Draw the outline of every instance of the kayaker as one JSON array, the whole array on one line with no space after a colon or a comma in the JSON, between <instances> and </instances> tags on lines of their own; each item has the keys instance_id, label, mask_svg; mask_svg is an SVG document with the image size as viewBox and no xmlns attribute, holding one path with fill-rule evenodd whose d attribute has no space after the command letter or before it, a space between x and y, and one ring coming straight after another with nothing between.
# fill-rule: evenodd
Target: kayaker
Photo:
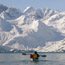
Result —
<instances>
[{"instance_id":1,"label":"kayaker","mask_svg":"<svg viewBox=\"0 0 65 65\"><path fill-rule=\"evenodd\" d=\"M39 55L35 50L34 54L32 54L31 53L30 58L34 60L32 61L38 61L39 57Z\"/></svg>"}]
</instances>

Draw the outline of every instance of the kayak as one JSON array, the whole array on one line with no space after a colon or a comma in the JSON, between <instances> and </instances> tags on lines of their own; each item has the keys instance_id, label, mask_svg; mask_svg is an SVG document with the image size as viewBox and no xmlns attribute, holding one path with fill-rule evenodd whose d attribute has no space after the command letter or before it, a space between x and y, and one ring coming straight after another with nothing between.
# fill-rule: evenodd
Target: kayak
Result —
<instances>
[{"instance_id":1,"label":"kayak","mask_svg":"<svg viewBox=\"0 0 65 65\"><path fill-rule=\"evenodd\" d=\"M39 62L41 60L37 59L31 59L31 61L35 62Z\"/></svg>"}]
</instances>

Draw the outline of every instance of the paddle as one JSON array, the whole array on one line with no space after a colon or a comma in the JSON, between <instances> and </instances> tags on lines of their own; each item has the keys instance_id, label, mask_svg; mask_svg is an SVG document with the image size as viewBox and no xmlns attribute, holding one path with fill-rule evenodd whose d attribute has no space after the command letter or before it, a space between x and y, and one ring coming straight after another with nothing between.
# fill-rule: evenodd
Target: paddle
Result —
<instances>
[{"instance_id":1,"label":"paddle","mask_svg":"<svg viewBox=\"0 0 65 65\"><path fill-rule=\"evenodd\" d=\"M47 55L39 55L42 57L47 57Z\"/></svg>"},{"instance_id":2,"label":"paddle","mask_svg":"<svg viewBox=\"0 0 65 65\"><path fill-rule=\"evenodd\" d=\"M47 55L38 55L42 57L47 57ZM31 54L22 53L22 55L29 55Z\"/></svg>"},{"instance_id":3,"label":"paddle","mask_svg":"<svg viewBox=\"0 0 65 65\"><path fill-rule=\"evenodd\" d=\"M22 53L22 55L28 55L30 54Z\"/></svg>"}]
</instances>

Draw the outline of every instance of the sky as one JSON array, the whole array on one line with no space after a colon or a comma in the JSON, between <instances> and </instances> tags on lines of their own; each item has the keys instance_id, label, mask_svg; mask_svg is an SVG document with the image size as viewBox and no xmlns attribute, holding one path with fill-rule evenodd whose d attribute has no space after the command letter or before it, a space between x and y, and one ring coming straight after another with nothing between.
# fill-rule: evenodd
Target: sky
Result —
<instances>
[{"instance_id":1,"label":"sky","mask_svg":"<svg viewBox=\"0 0 65 65\"><path fill-rule=\"evenodd\" d=\"M19 9L24 10L26 7L31 6L35 8L49 8L53 10L60 10L60 11L64 10L65 12L65 0L0 0L0 4L6 5L6 6L10 7L14 7Z\"/></svg>"}]
</instances>

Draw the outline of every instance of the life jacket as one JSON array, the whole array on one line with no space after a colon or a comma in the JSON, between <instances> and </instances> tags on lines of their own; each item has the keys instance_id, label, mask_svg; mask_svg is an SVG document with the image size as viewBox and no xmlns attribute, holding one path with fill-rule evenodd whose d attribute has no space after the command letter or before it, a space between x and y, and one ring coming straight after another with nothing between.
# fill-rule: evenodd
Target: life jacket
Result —
<instances>
[{"instance_id":1,"label":"life jacket","mask_svg":"<svg viewBox=\"0 0 65 65\"><path fill-rule=\"evenodd\" d=\"M30 58L35 59L37 59L39 56L36 54L32 54L31 53Z\"/></svg>"}]
</instances>

